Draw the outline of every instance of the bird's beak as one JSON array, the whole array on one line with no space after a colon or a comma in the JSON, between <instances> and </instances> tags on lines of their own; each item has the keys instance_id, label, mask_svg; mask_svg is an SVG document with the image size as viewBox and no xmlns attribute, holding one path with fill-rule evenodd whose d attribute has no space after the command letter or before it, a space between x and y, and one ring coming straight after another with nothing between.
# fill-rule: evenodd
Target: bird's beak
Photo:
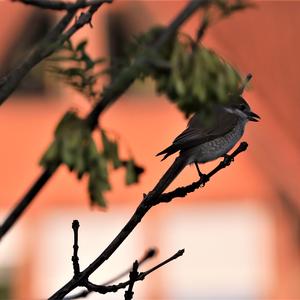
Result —
<instances>
[{"instance_id":1,"label":"bird's beak","mask_svg":"<svg viewBox=\"0 0 300 300\"><path fill-rule=\"evenodd\" d=\"M257 122L261 119L260 116L259 116L255 113L254 112L250 112L248 115L248 120L255 122Z\"/></svg>"}]
</instances>

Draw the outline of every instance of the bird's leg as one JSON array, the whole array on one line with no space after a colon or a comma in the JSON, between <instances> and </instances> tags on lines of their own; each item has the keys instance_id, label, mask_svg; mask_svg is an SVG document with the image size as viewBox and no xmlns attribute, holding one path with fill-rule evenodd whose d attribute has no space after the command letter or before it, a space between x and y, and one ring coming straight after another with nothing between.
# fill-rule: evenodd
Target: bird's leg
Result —
<instances>
[{"instance_id":1,"label":"bird's leg","mask_svg":"<svg viewBox=\"0 0 300 300\"><path fill-rule=\"evenodd\" d=\"M229 156L231 155L225 154L223 156L224 158L223 163L227 166L229 166L232 161L233 163L234 159Z\"/></svg>"},{"instance_id":2,"label":"bird's leg","mask_svg":"<svg viewBox=\"0 0 300 300\"><path fill-rule=\"evenodd\" d=\"M199 177L201 178L206 176L206 174L204 174L201 172L197 162L193 163L195 164Z\"/></svg>"},{"instance_id":3,"label":"bird's leg","mask_svg":"<svg viewBox=\"0 0 300 300\"><path fill-rule=\"evenodd\" d=\"M200 178L203 177L204 174L201 172L197 163L198 162L193 163L195 164L198 174Z\"/></svg>"},{"instance_id":4,"label":"bird's leg","mask_svg":"<svg viewBox=\"0 0 300 300\"><path fill-rule=\"evenodd\" d=\"M209 181L209 177L205 174L204 174L201 172L197 162L194 162L195 165L199 176L200 177L200 181L201 180L204 182L200 185L203 187L205 186L205 183Z\"/></svg>"}]
</instances>

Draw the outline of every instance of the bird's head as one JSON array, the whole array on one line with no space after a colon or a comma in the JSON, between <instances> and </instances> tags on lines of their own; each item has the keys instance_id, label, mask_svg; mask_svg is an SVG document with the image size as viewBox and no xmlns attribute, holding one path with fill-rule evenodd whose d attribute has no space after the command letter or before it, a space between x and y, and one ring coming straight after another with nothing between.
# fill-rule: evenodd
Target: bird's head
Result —
<instances>
[{"instance_id":1,"label":"bird's head","mask_svg":"<svg viewBox=\"0 0 300 300\"><path fill-rule=\"evenodd\" d=\"M245 99L240 96L239 96L232 101L232 102L227 105L224 106L225 110L230 113L238 115L241 118L247 121L251 121L258 122L260 118L256 113L252 112L250 107L248 103L245 100Z\"/></svg>"}]
</instances>

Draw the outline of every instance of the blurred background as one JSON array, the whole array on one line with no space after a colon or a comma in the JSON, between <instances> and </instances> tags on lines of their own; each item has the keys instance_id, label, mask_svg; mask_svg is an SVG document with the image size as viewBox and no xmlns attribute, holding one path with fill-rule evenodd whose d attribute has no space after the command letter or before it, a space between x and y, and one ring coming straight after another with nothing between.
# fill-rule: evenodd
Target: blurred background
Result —
<instances>
[{"instance_id":1,"label":"blurred background","mask_svg":"<svg viewBox=\"0 0 300 300\"><path fill-rule=\"evenodd\" d=\"M136 284L135 293L136 299L210 299L214 300L241 299L300 299L300 157L299 103L300 1L256 1L256 7L239 12L209 28L203 40L204 45L210 47L244 73L253 73L252 87L243 95L262 119L260 123L249 124L243 139L249 143L249 149L237 157L233 165L218 174L203 188L182 199L153 208L121 247L91 278L95 283L104 282L127 268L150 247L157 247L160 254L141 269L147 268L170 256L183 247L186 251L184 256L152 274L144 281ZM107 194L108 206L105 210L89 206L86 180L77 181L76 176L63 167L58 170L19 221L0 243L0 299L42 299L48 297L72 277L72 219L80 221L79 250L81 268L86 267L108 244L132 214L142 197L142 193L149 191L172 162L172 158L162 162L154 155L170 144L174 137L186 127L186 120L176 107L163 97L156 95L152 83L136 84L101 116L101 126L120 135L121 152L127 157L130 152L139 164L145 167L140 183L130 187L125 186L123 170L112 173L113 190ZM38 164L39 159L53 138L54 127L68 108L76 108L83 117L90 109L92 104L70 88L50 78L42 64L35 68L9 100L0 109L0 134L1 138L0 163L0 219L5 217L42 171ZM89 38L89 50L92 56L116 56L132 36L157 24L168 24L187 2L183 1L116 1L111 5L104 5L94 17L93 28L86 27L76 34L74 41ZM1 23L0 32L0 70L3 75L23 58L54 24L61 15L11 2L0 2ZM170 188L186 184L197 179L195 167L184 170ZM197 14L183 27L183 31L195 35L201 14ZM115 294L102 296L103 299L123 299L123 290ZM217 161L205 165L204 170L208 170L217 165ZM91 295L88 299L98 299L100 295Z\"/></svg>"}]
</instances>

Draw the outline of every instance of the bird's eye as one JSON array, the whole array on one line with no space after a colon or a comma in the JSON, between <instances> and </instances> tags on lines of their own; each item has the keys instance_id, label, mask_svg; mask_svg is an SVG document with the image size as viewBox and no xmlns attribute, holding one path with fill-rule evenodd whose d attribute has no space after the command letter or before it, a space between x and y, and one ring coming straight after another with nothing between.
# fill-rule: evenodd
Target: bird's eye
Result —
<instances>
[{"instance_id":1,"label":"bird's eye","mask_svg":"<svg viewBox=\"0 0 300 300\"><path fill-rule=\"evenodd\" d=\"M241 104L240 106L240 110L245 111L247 107L246 106L245 104Z\"/></svg>"}]
</instances>

